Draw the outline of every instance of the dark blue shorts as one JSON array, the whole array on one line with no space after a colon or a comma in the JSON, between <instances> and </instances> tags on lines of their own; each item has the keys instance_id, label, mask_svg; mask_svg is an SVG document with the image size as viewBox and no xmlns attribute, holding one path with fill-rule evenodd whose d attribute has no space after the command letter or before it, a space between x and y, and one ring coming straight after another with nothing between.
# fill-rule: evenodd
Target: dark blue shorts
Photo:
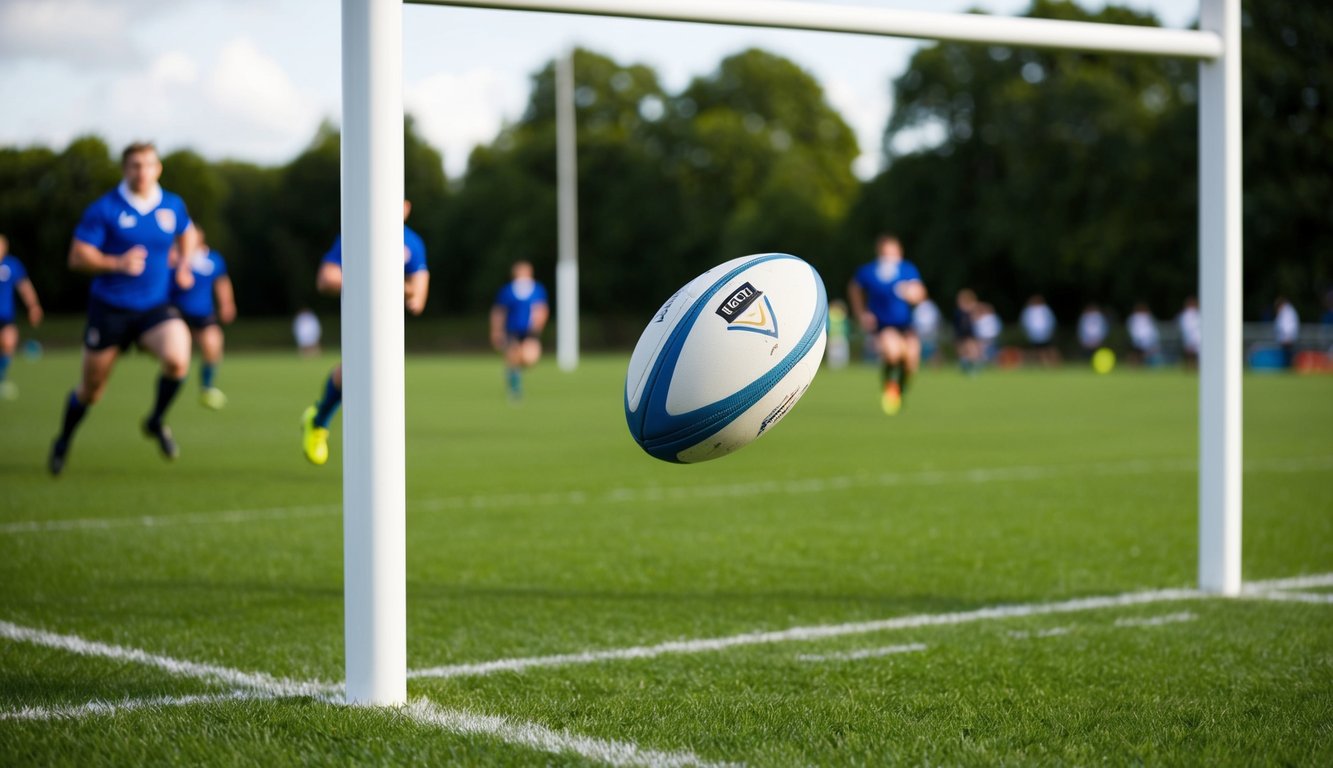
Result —
<instances>
[{"instance_id":1,"label":"dark blue shorts","mask_svg":"<svg viewBox=\"0 0 1333 768\"><path fill-rule=\"evenodd\" d=\"M192 330L201 330L210 326L218 325L219 323L216 313L211 313L207 315L193 315L181 313L181 317Z\"/></svg>"},{"instance_id":2,"label":"dark blue shorts","mask_svg":"<svg viewBox=\"0 0 1333 768\"><path fill-rule=\"evenodd\" d=\"M0 317L0 330L15 324L15 318L11 317Z\"/></svg>"},{"instance_id":3,"label":"dark blue shorts","mask_svg":"<svg viewBox=\"0 0 1333 768\"><path fill-rule=\"evenodd\" d=\"M511 343L522 342L530 339L537 338L540 336L531 330L519 331L509 330L507 333L507 340Z\"/></svg>"},{"instance_id":4,"label":"dark blue shorts","mask_svg":"<svg viewBox=\"0 0 1333 768\"><path fill-rule=\"evenodd\" d=\"M877 322L877 333L887 329L891 329L903 334L915 334L914 328L910 322L906 323L891 323Z\"/></svg>"},{"instance_id":5,"label":"dark blue shorts","mask_svg":"<svg viewBox=\"0 0 1333 768\"><path fill-rule=\"evenodd\" d=\"M144 333L166 321L180 318L180 313L175 307L167 304L145 310L121 309L92 298L88 310L88 319L83 338L85 348L92 350L103 350L117 347L123 351L128 349L140 339Z\"/></svg>"}]
</instances>

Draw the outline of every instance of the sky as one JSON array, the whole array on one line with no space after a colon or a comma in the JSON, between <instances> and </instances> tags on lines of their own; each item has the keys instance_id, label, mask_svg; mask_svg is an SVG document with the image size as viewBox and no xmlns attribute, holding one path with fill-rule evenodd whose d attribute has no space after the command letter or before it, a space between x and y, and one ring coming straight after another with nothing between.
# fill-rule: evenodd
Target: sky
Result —
<instances>
[{"instance_id":1,"label":"sky","mask_svg":"<svg viewBox=\"0 0 1333 768\"><path fill-rule=\"evenodd\" d=\"M228 158L277 165L294 158L311 140L322 120L337 122L340 111L340 13L338 0L0 0L0 145L62 147L78 135L100 134L115 148L134 140L153 139L164 152L188 147L213 160ZM880 138L891 110L889 85L922 42L895 38L408 4L404 9L404 101L425 139L443 151L449 176L461 176L471 147L489 142L506 122L519 118L528 97L530 76L559 54L577 45L609 56L621 63L643 63L655 68L668 91L678 91L694 77L711 73L722 58L750 47L761 47L795 61L821 81L828 98L855 130L863 152L854 169L864 179L881 169ZM924 11L954 12L976 7L995 14L1017 15L1029 6L1029 0L836 0L841 3ZM1199 0L1118 0L1114 3L1154 13L1166 27L1187 27L1197 18ZM1106 0L1077 0L1084 7L1100 8Z\"/></svg>"}]
</instances>

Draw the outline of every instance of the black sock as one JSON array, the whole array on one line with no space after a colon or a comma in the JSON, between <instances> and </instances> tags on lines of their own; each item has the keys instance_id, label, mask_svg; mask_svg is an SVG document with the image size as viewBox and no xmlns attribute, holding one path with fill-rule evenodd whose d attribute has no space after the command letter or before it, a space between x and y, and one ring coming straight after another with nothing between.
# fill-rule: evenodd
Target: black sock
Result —
<instances>
[{"instance_id":1,"label":"black sock","mask_svg":"<svg viewBox=\"0 0 1333 768\"><path fill-rule=\"evenodd\" d=\"M161 425L165 413L175 398L183 382L183 379L171 378L165 375L158 376L155 402L147 423L151 426L156 427Z\"/></svg>"},{"instance_id":2,"label":"black sock","mask_svg":"<svg viewBox=\"0 0 1333 768\"><path fill-rule=\"evenodd\" d=\"M906 365L904 363L901 368L900 379L900 383L901 391L905 394L911 379L911 374Z\"/></svg>"},{"instance_id":3,"label":"black sock","mask_svg":"<svg viewBox=\"0 0 1333 768\"><path fill-rule=\"evenodd\" d=\"M75 392L71 391L65 405L61 431L59 441L66 444L72 437L76 429L88 410L88 406L79 401Z\"/></svg>"},{"instance_id":4,"label":"black sock","mask_svg":"<svg viewBox=\"0 0 1333 768\"><path fill-rule=\"evenodd\" d=\"M882 366L881 372L882 386L886 386L893 380L895 364L885 362Z\"/></svg>"}]
</instances>

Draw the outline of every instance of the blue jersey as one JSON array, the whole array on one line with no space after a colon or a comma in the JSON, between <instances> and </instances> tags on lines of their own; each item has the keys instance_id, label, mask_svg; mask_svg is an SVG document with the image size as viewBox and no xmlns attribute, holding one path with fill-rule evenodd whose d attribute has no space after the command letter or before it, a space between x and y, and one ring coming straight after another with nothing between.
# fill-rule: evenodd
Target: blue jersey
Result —
<instances>
[{"instance_id":1,"label":"blue jersey","mask_svg":"<svg viewBox=\"0 0 1333 768\"><path fill-rule=\"evenodd\" d=\"M540 283L530 280L515 280L504 286L496 296L495 305L503 307L506 313L505 330L510 335L523 335L532 331L532 313L534 306L547 304L547 294L545 289Z\"/></svg>"},{"instance_id":2,"label":"blue jersey","mask_svg":"<svg viewBox=\"0 0 1333 768\"><path fill-rule=\"evenodd\" d=\"M117 308L140 311L167 304L173 279L169 261L169 253L177 236L185 232L191 222L183 200L172 193L162 190L156 204L144 211L135 208L127 198L123 184L97 200L87 208L74 233L75 239L92 246L109 256L120 256L135 246L142 246L147 252L144 270L137 276L119 273L98 274L91 282L90 296Z\"/></svg>"},{"instance_id":3,"label":"blue jersey","mask_svg":"<svg viewBox=\"0 0 1333 768\"><path fill-rule=\"evenodd\" d=\"M415 273L427 270L426 252L424 242L418 234L409 227L404 224L404 276L409 276ZM341 235L335 241L331 248L322 258L322 262L335 264L341 267L342 263L342 248Z\"/></svg>"},{"instance_id":4,"label":"blue jersey","mask_svg":"<svg viewBox=\"0 0 1333 768\"><path fill-rule=\"evenodd\" d=\"M20 260L11 254L6 254L0 261L0 326L13 322L15 315L15 294L17 285L28 277L26 271Z\"/></svg>"},{"instance_id":5,"label":"blue jersey","mask_svg":"<svg viewBox=\"0 0 1333 768\"><path fill-rule=\"evenodd\" d=\"M227 274L226 265L222 255L211 249L204 248L197 251L191 259L190 266L194 281L193 286L188 290L180 289L173 279L171 289L171 303L180 309L183 314L190 317L209 317L215 312L214 301L214 282Z\"/></svg>"},{"instance_id":6,"label":"blue jersey","mask_svg":"<svg viewBox=\"0 0 1333 768\"><path fill-rule=\"evenodd\" d=\"M881 326L901 328L911 328L913 315L913 307L898 294L897 289L900 283L920 280L920 275L916 267L910 261L902 260L895 263L876 260L861 267L855 275L855 281L864 291L868 310L874 315Z\"/></svg>"}]
</instances>

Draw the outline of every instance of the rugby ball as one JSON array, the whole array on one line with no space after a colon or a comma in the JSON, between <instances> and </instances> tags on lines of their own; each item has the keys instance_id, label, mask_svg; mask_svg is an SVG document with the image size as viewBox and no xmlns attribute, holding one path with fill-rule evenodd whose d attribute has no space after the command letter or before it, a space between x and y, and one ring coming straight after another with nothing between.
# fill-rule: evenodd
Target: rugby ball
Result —
<instances>
[{"instance_id":1,"label":"rugby ball","mask_svg":"<svg viewBox=\"0 0 1333 768\"><path fill-rule=\"evenodd\" d=\"M627 369L624 397L625 418L633 438L648 454L671 463L695 463L722 457L748 445L782 419L807 390L818 368L826 345L827 299L824 283L813 267L793 255L770 253L742 257L724 263L695 278L670 297L655 314L638 340Z\"/></svg>"}]
</instances>

